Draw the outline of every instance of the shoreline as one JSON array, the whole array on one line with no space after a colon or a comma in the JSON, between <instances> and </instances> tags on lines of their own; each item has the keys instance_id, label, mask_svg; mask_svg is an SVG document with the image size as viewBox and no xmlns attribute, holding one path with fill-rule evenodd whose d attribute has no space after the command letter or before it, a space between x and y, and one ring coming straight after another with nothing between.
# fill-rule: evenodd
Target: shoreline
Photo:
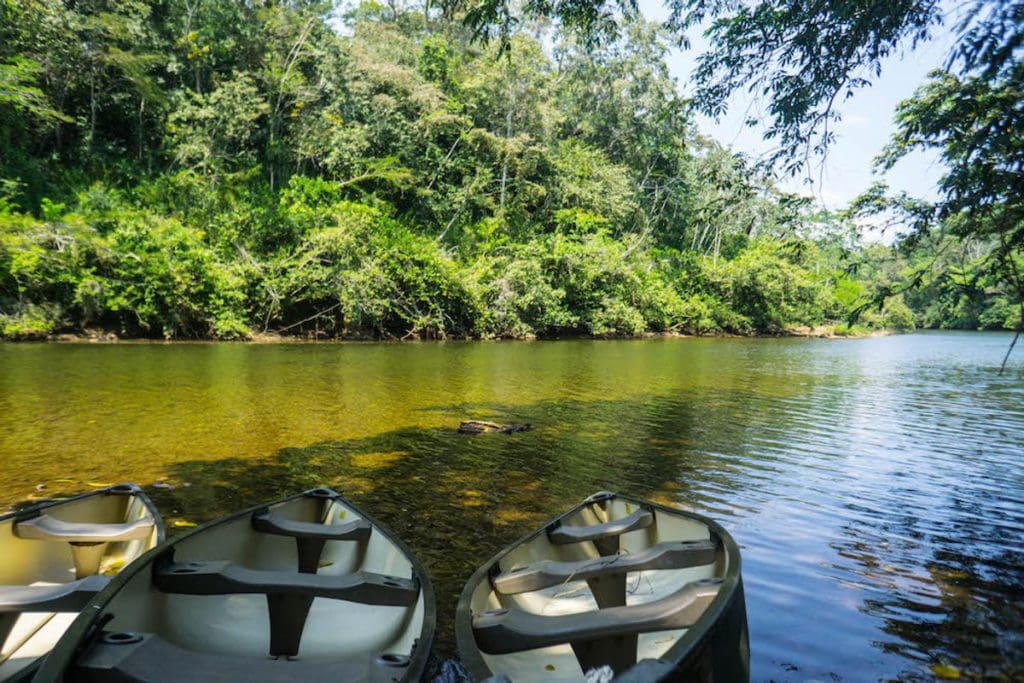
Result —
<instances>
[{"instance_id":1,"label":"shoreline","mask_svg":"<svg viewBox=\"0 0 1024 683\"><path fill-rule=\"evenodd\" d=\"M381 338L370 335L351 335L340 337L317 337L310 335L290 335L264 332L254 334L246 338L232 340L209 338L184 339L180 338L169 339L150 337L123 337L107 330L88 330L47 335L34 338L0 339L0 343L22 344L26 343L81 344L240 344L257 345L290 344L388 343L392 344L458 342L516 342L586 340L602 341L611 340L676 339L767 339L790 338L819 339L859 339L880 337L909 332L890 329L867 330L845 333L836 333L837 324L836 325L798 326L781 331L744 334L721 332L705 334L690 334L678 332L646 332L636 335L605 335L569 334L539 337L535 336L487 338L461 337L435 338Z\"/></svg>"}]
</instances>

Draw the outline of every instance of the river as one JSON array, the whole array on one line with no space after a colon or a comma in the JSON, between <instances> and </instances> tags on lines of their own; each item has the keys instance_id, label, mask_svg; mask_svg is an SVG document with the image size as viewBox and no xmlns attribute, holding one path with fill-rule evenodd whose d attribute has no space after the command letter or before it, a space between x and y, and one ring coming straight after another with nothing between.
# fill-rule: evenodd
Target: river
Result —
<instances>
[{"instance_id":1,"label":"river","mask_svg":"<svg viewBox=\"0 0 1024 683\"><path fill-rule=\"evenodd\" d=\"M473 568L506 544L586 495L605 488L632 493L711 515L729 529L741 546L750 630L753 681L919 681L954 668L964 676L1019 681L1024 674L1024 353L1020 348L1001 377L997 372L1011 336L997 333L930 333L854 340L726 339L390 344L0 344L0 508L121 480L143 483L175 529L305 488L332 485L390 526L415 549L433 576L440 604L438 655L451 655L454 601ZM463 418L533 424L533 431L470 437L455 433Z\"/></svg>"}]
</instances>

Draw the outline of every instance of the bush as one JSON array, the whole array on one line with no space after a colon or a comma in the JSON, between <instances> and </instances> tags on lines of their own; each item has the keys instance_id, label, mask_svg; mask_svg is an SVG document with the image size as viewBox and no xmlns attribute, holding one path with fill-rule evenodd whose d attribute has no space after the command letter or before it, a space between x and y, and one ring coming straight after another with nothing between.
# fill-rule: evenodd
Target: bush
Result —
<instances>
[{"instance_id":1,"label":"bush","mask_svg":"<svg viewBox=\"0 0 1024 683\"><path fill-rule=\"evenodd\" d=\"M909 331L915 329L914 314L904 301L902 295L898 295L888 298L885 302L882 309L881 325L885 328L901 331Z\"/></svg>"},{"instance_id":2,"label":"bush","mask_svg":"<svg viewBox=\"0 0 1024 683\"><path fill-rule=\"evenodd\" d=\"M470 333L473 321L478 315L476 300L464 283L458 266L433 240L413 233L375 208L349 202L339 202L332 208L333 226L312 231L300 245L297 255L287 257L277 264L277 275L268 282L268 293L275 301L274 318L285 326L299 327L306 318L320 330L336 334L368 329L382 336L444 337Z\"/></svg>"},{"instance_id":3,"label":"bush","mask_svg":"<svg viewBox=\"0 0 1024 683\"><path fill-rule=\"evenodd\" d=\"M754 242L734 260L711 268L717 276L717 285L722 299L729 302L733 310L749 321L753 330L759 332L779 332L792 325L812 325L822 320L826 309L832 306L834 300L828 288L803 266L807 244L799 242L791 243L762 239Z\"/></svg>"},{"instance_id":4,"label":"bush","mask_svg":"<svg viewBox=\"0 0 1024 683\"><path fill-rule=\"evenodd\" d=\"M0 313L0 338L19 340L41 339L46 337L53 332L60 322L60 309L54 305L40 306L33 304L28 304L20 307L19 311L8 314Z\"/></svg>"},{"instance_id":5,"label":"bush","mask_svg":"<svg viewBox=\"0 0 1024 683\"><path fill-rule=\"evenodd\" d=\"M123 332L130 334L149 334L158 330L165 339L182 336L238 338L246 336L244 283L234 267L217 262L213 251L204 243L202 231L184 226L176 220L140 215L121 221L108 237L112 254L99 281L106 310L115 315Z\"/></svg>"},{"instance_id":6,"label":"bush","mask_svg":"<svg viewBox=\"0 0 1024 683\"><path fill-rule=\"evenodd\" d=\"M536 335L550 335L564 329L576 327L578 319L565 308L565 291L551 284L544 269L544 246L539 242L535 241L510 250L504 255L484 258L470 271L483 313L476 327L480 336L521 338Z\"/></svg>"}]
</instances>

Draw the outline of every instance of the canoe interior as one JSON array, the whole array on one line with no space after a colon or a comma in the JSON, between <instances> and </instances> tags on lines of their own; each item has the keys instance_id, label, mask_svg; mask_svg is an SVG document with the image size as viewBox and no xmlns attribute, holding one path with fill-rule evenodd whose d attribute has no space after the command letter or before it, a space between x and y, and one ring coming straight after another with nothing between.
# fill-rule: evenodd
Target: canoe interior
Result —
<instances>
[{"instance_id":1,"label":"canoe interior","mask_svg":"<svg viewBox=\"0 0 1024 683\"><path fill-rule=\"evenodd\" d=\"M418 597L409 606L382 606L325 598L314 598L303 628L297 656L286 660L298 662L360 662L384 655L412 656L420 640L433 629L427 629L429 585L402 548L376 525L364 541L326 541L315 573L331 577L366 572L420 581ZM200 653L245 658L247 667L266 665L276 671L287 671L288 664L278 666L270 656L270 618L266 594L194 595L164 593L154 585L151 565L135 571L97 599L103 614L112 618L103 627L105 631L153 634L173 646L197 655L196 661L205 660ZM172 540L143 562L150 565L170 546L176 563L223 561L252 570L296 572L299 560L295 538L254 531L252 510L199 528L185 536ZM339 497L310 496L306 494L272 504L267 508L274 519L342 526L365 518L362 514ZM72 666L65 680L82 680L86 675ZM433 620L431 603L428 617ZM304 664L292 668L298 672Z\"/></svg>"},{"instance_id":2,"label":"canoe interior","mask_svg":"<svg viewBox=\"0 0 1024 683\"><path fill-rule=\"evenodd\" d=\"M569 578L560 584L532 591L509 595L497 592L488 577L548 560L569 563L603 556L594 542L588 541L558 545L552 543L547 532L542 530L502 554L474 587L468 601L471 615L501 609L520 610L537 615L554 616L590 612L601 609L586 581ZM562 525L569 527L585 527L628 518L642 508L652 513L655 518L650 526L619 535L619 554L636 554L666 542L714 540L711 528L700 519L627 498L617 496L603 499L600 504L583 504L560 518ZM569 643L507 654L478 653L491 673L508 676L512 681L581 681L586 675ZM660 600L693 582L724 577L729 571L727 553L718 551L713 562L689 568L629 572L626 576L626 606L640 605ZM687 633L686 629L674 629L640 634L637 638L636 661L661 658Z\"/></svg>"},{"instance_id":3,"label":"canoe interior","mask_svg":"<svg viewBox=\"0 0 1024 683\"><path fill-rule=\"evenodd\" d=\"M147 498L133 485L118 485L63 501L50 502L0 518L0 600L3 600L3 588L25 586L42 588L59 584L70 584L82 577L76 575L75 550L71 543L61 540L44 540L18 537L18 522L40 514L62 522L117 525L142 519L152 523L145 537L119 542L111 542L77 550L98 555L98 575L111 576L162 540L163 528L155 509ZM50 651L77 615L76 611L0 611L0 681L5 681L23 673Z\"/></svg>"}]
</instances>

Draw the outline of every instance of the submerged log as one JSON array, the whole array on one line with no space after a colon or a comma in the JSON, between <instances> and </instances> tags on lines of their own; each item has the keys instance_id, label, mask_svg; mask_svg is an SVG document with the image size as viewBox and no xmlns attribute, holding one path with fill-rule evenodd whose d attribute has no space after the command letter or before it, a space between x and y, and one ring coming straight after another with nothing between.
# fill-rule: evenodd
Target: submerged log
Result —
<instances>
[{"instance_id":1,"label":"submerged log","mask_svg":"<svg viewBox=\"0 0 1024 683\"><path fill-rule=\"evenodd\" d=\"M458 431L460 433L474 435L485 433L502 433L506 434L525 431L532 429L532 424L514 424L504 425L486 421L470 420L461 422Z\"/></svg>"}]
</instances>

